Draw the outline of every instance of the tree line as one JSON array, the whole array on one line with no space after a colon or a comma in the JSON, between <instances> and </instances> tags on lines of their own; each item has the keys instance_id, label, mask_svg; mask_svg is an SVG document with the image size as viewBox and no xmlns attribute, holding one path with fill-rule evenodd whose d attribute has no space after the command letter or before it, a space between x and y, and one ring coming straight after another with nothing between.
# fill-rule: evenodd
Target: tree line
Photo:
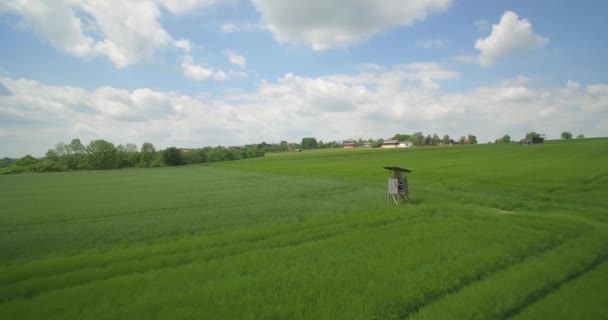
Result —
<instances>
[{"instance_id":1,"label":"tree line","mask_svg":"<svg viewBox=\"0 0 608 320\"><path fill-rule=\"evenodd\" d=\"M534 131L533 131L526 133L525 138L526 139L539 138L543 138L543 139L547 138L545 134L538 133ZM511 137L507 134L504 135L504 136L500 138L495 140L495 143L506 143L511 142L513 141ZM569 140L573 138L573 136L571 132L563 131L560 136L564 140ZM582 134L580 134L575 138L579 139L583 139L586 137Z\"/></svg>"},{"instance_id":2,"label":"tree line","mask_svg":"<svg viewBox=\"0 0 608 320\"><path fill-rule=\"evenodd\" d=\"M105 140L94 140L85 145L78 139L73 139L70 143L58 142L53 149L49 149L43 158L36 158L30 155L17 159L11 159L5 158L0 161L0 167L6 173L45 172L54 172L78 170L98 170L128 168L138 167L143 168L181 165L236 160L264 156L268 149L263 145L248 145L241 147L207 147L195 149L180 149L173 147L158 151L153 144L149 142L143 143L140 149L133 143L115 145Z\"/></svg>"},{"instance_id":3,"label":"tree line","mask_svg":"<svg viewBox=\"0 0 608 320\"><path fill-rule=\"evenodd\" d=\"M225 147L221 146L190 149L179 149L172 147L162 150L156 150L155 146L149 142L142 144L140 148L131 143L115 145L105 140L94 140L85 145L78 139L72 139L70 143L58 142L53 149L49 149L43 158L36 158L30 155L17 159L6 158L0 159L0 173L47 172L53 172L79 170L97 170L127 168L137 167L142 168L205 163L262 157L267 153L298 151L305 149L341 148L344 144L336 141L324 142L313 137L303 137L300 143L289 143L284 140L279 143L269 144L265 142L237 147ZM431 146L457 144L478 144L477 137L472 134L462 136L456 141L446 134L441 137L437 134L425 135L421 132L415 132L411 134L395 134L390 140L405 142L409 141L415 146ZM373 148L382 147L384 139L359 139L350 141L357 147L369 146ZM545 134L532 131L525 135L526 139L537 138L546 138ZM510 135L506 134L503 137L496 139L494 143L508 143L512 141ZM565 140L573 139L573 135L569 132L562 132L561 138ZM576 138L581 140L585 136L580 134Z\"/></svg>"}]
</instances>

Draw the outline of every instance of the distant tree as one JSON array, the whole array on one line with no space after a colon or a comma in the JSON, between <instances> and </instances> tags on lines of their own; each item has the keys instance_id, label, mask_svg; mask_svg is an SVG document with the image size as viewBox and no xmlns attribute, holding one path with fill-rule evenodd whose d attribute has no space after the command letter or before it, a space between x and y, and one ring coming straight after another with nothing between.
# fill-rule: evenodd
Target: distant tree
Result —
<instances>
[{"instance_id":1,"label":"distant tree","mask_svg":"<svg viewBox=\"0 0 608 320\"><path fill-rule=\"evenodd\" d=\"M30 155L27 155L15 161L14 164L17 166L24 167L33 165L39 162L39 160L34 157Z\"/></svg>"},{"instance_id":2,"label":"distant tree","mask_svg":"<svg viewBox=\"0 0 608 320\"><path fill-rule=\"evenodd\" d=\"M495 142L499 143L500 142L507 143L511 141L511 137L507 134L506 134L501 138L496 140Z\"/></svg>"},{"instance_id":3,"label":"distant tree","mask_svg":"<svg viewBox=\"0 0 608 320\"><path fill-rule=\"evenodd\" d=\"M0 168L6 168L12 165L16 160L17 159L7 158L9 157L5 157L1 159L0 160Z\"/></svg>"},{"instance_id":4,"label":"distant tree","mask_svg":"<svg viewBox=\"0 0 608 320\"><path fill-rule=\"evenodd\" d=\"M117 167L120 168L134 167L138 164L139 160L139 154L137 151L137 147L133 144L128 144L124 146L120 145L116 147L117 153Z\"/></svg>"},{"instance_id":5,"label":"distant tree","mask_svg":"<svg viewBox=\"0 0 608 320\"><path fill-rule=\"evenodd\" d=\"M206 149L193 149L183 153L182 152L182 156L186 164L194 164L203 163L207 162L207 158Z\"/></svg>"},{"instance_id":6,"label":"distant tree","mask_svg":"<svg viewBox=\"0 0 608 320\"><path fill-rule=\"evenodd\" d=\"M49 161L58 162L60 159L59 155L57 153L54 149L50 149L46 152L45 156Z\"/></svg>"},{"instance_id":7,"label":"distant tree","mask_svg":"<svg viewBox=\"0 0 608 320\"><path fill-rule=\"evenodd\" d=\"M410 141L411 140L411 136L407 134L396 134L390 139L393 140L399 141L401 142L406 141Z\"/></svg>"},{"instance_id":8,"label":"distant tree","mask_svg":"<svg viewBox=\"0 0 608 320\"><path fill-rule=\"evenodd\" d=\"M374 140L372 138L372 142L370 144L371 147L374 148L378 148L382 147L383 142L384 144L384 139L382 138L378 138L380 139Z\"/></svg>"},{"instance_id":9,"label":"distant tree","mask_svg":"<svg viewBox=\"0 0 608 320\"><path fill-rule=\"evenodd\" d=\"M424 140L425 138L422 132L414 132L410 137L413 144L413 145L418 146L420 146L424 144Z\"/></svg>"},{"instance_id":10,"label":"distant tree","mask_svg":"<svg viewBox=\"0 0 608 320\"><path fill-rule=\"evenodd\" d=\"M55 144L55 151L58 156L61 157L67 154L69 154L69 146L62 142L59 142Z\"/></svg>"},{"instance_id":11,"label":"distant tree","mask_svg":"<svg viewBox=\"0 0 608 320\"><path fill-rule=\"evenodd\" d=\"M580 134L575 138L579 139L583 139L586 137L582 134Z\"/></svg>"},{"instance_id":12,"label":"distant tree","mask_svg":"<svg viewBox=\"0 0 608 320\"><path fill-rule=\"evenodd\" d=\"M111 143L104 140L95 140L90 142L86 148L87 158L87 164L90 169L112 169L117 167L117 151L115 146Z\"/></svg>"},{"instance_id":13,"label":"distant tree","mask_svg":"<svg viewBox=\"0 0 608 320\"><path fill-rule=\"evenodd\" d=\"M459 140L460 145L461 144L466 143L464 142L468 139L464 136L461 136Z\"/></svg>"},{"instance_id":14,"label":"distant tree","mask_svg":"<svg viewBox=\"0 0 608 320\"><path fill-rule=\"evenodd\" d=\"M175 147L170 147L163 151L162 156L163 162L168 166L177 166L185 164L180 150Z\"/></svg>"},{"instance_id":15,"label":"distant tree","mask_svg":"<svg viewBox=\"0 0 608 320\"><path fill-rule=\"evenodd\" d=\"M75 138L69 143L68 148L71 154L74 156L69 158L67 162L67 166L71 169L77 169L81 167L82 163L82 155L85 151L85 146L81 143L80 139Z\"/></svg>"},{"instance_id":16,"label":"distant tree","mask_svg":"<svg viewBox=\"0 0 608 320\"><path fill-rule=\"evenodd\" d=\"M355 147L361 147L365 145L365 141L360 137L358 140L353 141ZM373 144L374 140L370 138L368 141L369 143Z\"/></svg>"},{"instance_id":17,"label":"distant tree","mask_svg":"<svg viewBox=\"0 0 608 320\"><path fill-rule=\"evenodd\" d=\"M469 134L468 137L469 143L472 144L476 144L478 143L477 139L475 135Z\"/></svg>"},{"instance_id":18,"label":"distant tree","mask_svg":"<svg viewBox=\"0 0 608 320\"><path fill-rule=\"evenodd\" d=\"M152 163L156 157L156 150L153 144L149 142L145 142L141 147L140 156L140 165L143 167L150 167Z\"/></svg>"},{"instance_id":19,"label":"distant tree","mask_svg":"<svg viewBox=\"0 0 608 320\"><path fill-rule=\"evenodd\" d=\"M436 133L432 136L431 141L431 145L435 146L440 144L439 143L441 142L441 138Z\"/></svg>"},{"instance_id":20,"label":"distant tree","mask_svg":"<svg viewBox=\"0 0 608 320\"><path fill-rule=\"evenodd\" d=\"M137 153L138 151L137 145L132 143L127 143L125 146L126 151L130 153Z\"/></svg>"},{"instance_id":21,"label":"distant tree","mask_svg":"<svg viewBox=\"0 0 608 320\"><path fill-rule=\"evenodd\" d=\"M565 140L569 140L572 139L572 133L568 132L562 132L561 134L561 138Z\"/></svg>"},{"instance_id":22,"label":"distant tree","mask_svg":"<svg viewBox=\"0 0 608 320\"><path fill-rule=\"evenodd\" d=\"M318 143L315 137L306 137L304 138L303 138L301 143L302 149L314 149L318 148Z\"/></svg>"},{"instance_id":23,"label":"distant tree","mask_svg":"<svg viewBox=\"0 0 608 320\"><path fill-rule=\"evenodd\" d=\"M536 138L540 138L541 136L542 135L533 131L528 133L527 133L525 137L527 139Z\"/></svg>"},{"instance_id":24,"label":"distant tree","mask_svg":"<svg viewBox=\"0 0 608 320\"><path fill-rule=\"evenodd\" d=\"M451 140L449 136L450 135L445 134L442 140L442 142L445 146L446 145L450 144L450 140Z\"/></svg>"},{"instance_id":25,"label":"distant tree","mask_svg":"<svg viewBox=\"0 0 608 320\"><path fill-rule=\"evenodd\" d=\"M430 134L426 136L423 140L423 145L427 146L431 145L431 138Z\"/></svg>"},{"instance_id":26,"label":"distant tree","mask_svg":"<svg viewBox=\"0 0 608 320\"><path fill-rule=\"evenodd\" d=\"M280 150L283 151L287 151L289 149L289 145L287 141L283 140L281 141L280 142Z\"/></svg>"},{"instance_id":27,"label":"distant tree","mask_svg":"<svg viewBox=\"0 0 608 320\"><path fill-rule=\"evenodd\" d=\"M85 150L85 146L81 143L80 139L74 138L76 139L72 139L69 145L69 148L70 152L76 154L80 154L84 152Z\"/></svg>"}]
</instances>

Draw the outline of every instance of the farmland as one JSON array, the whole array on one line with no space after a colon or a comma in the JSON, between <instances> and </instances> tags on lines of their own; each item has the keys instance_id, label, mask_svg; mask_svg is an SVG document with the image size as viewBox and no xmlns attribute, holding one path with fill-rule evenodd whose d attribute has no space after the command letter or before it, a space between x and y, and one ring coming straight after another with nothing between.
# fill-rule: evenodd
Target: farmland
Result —
<instances>
[{"instance_id":1,"label":"farmland","mask_svg":"<svg viewBox=\"0 0 608 320\"><path fill-rule=\"evenodd\" d=\"M507 144L381 150L375 149L329 150L270 155L263 158L184 167L0 176L0 317L4 319L76 319L97 318L228 319L427 319L450 318L477 319L602 318L608 310L608 166L608 139L587 139L530 146ZM414 170L409 179L413 203L403 206L385 205L386 165L400 165Z\"/></svg>"}]
</instances>

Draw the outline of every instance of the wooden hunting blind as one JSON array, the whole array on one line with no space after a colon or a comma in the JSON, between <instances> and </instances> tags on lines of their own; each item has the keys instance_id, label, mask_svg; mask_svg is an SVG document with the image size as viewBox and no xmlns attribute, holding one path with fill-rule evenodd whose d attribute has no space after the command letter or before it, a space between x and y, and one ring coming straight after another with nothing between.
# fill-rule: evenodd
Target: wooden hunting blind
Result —
<instances>
[{"instance_id":1,"label":"wooden hunting blind","mask_svg":"<svg viewBox=\"0 0 608 320\"><path fill-rule=\"evenodd\" d=\"M405 202L409 202L409 192L407 178L405 174L412 172L411 170L399 167L384 167L384 169L388 170L389 174L387 190L387 205L389 204L391 197L395 203L398 204L403 200Z\"/></svg>"}]
</instances>

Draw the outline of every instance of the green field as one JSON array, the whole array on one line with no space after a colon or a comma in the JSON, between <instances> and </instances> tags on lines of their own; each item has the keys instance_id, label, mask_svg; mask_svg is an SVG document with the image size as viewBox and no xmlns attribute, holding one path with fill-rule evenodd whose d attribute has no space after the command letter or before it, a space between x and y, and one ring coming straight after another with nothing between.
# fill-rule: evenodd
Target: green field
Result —
<instances>
[{"instance_id":1,"label":"green field","mask_svg":"<svg viewBox=\"0 0 608 320\"><path fill-rule=\"evenodd\" d=\"M601 319L608 311L608 139L587 139L530 146L503 144L382 150L376 149L332 150L270 155L263 158L186 167L0 176L0 319L502 319ZM409 177L412 204L387 207L385 193L387 172L381 168L390 164L413 169Z\"/></svg>"}]
</instances>

